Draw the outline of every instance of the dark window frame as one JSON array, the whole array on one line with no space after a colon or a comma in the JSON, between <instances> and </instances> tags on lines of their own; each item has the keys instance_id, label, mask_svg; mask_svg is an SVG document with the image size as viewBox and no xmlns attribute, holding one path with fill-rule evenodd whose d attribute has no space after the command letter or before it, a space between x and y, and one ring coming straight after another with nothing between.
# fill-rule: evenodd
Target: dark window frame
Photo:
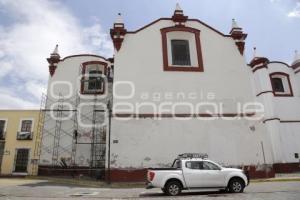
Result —
<instances>
[{"instance_id":1,"label":"dark window frame","mask_svg":"<svg viewBox=\"0 0 300 200\"><path fill-rule=\"evenodd\" d=\"M292 97L294 96L289 74L282 72L274 72L270 74L269 75L272 88L273 95L277 97ZM287 85L289 87L287 91L281 92L276 91L275 85L274 84L272 80L273 78L277 78L279 77L277 76L286 78L287 82L286 86ZM284 89L285 91L285 88Z\"/></svg>"},{"instance_id":2,"label":"dark window frame","mask_svg":"<svg viewBox=\"0 0 300 200\"><path fill-rule=\"evenodd\" d=\"M172 61L172 65L181 66L191 66L190 48L189 41L190 40L173 39L169 42L171 42L171 47Z\"/></svg>"},{"instance_id":3,"label":"dark window frame","mask_svg":"<svg viewBox=\"0 0 300 200\"><path fill-rule=\"evenodd\" d=\"M89 78L88 68L90 65L99 64L97 65L101 65L104 67L104 71L98 70L101 71L104 76L107 75L107 65L109 65L105 62L99 61L89 61L87 62L82 63L82 69L81 86L80 93L86 95L101 95L105 93L106 87L106 83L103 79L103 77L102 78L103 88L100 90L93 90L85 89L85 83L88 82L90 77ZM88 86L89 88L89 85Z\"/></svg>"},{"instance_id":4,"label":"dark window frame","mask_svg":"<svg viewBox=\"0 0 300 200\"><path fill-rule=\"evenodd\" d=\"M3 127L0 126L0 140L4 140L5 139L6 127L7 120L3 119L0 119L0 123L1 121L0 125L3 121L3 126L2 124Z\"/></svg>"},{"instance_id":5,"label":"dark window frame","mask_svg":"<svg viewBox=\"0 0 300 200\"><path fill-rule=\"evenodd\" d=\"M200 35L200 30L189 27L183 27L172 26L172 27L161 28L162 44L162 50L163 66L163 70L166 71L172 71L191 72L202 72L204 71L203 66L202 52L201 48ZM176 31L182 32L186 32L194 34L196 50L195 55L197 62L198 63L194 66L174 66L169 63L169 61L168 56L169 58L168 49L168 41L167 34L170 32L178 32Z\"/></svg>"},{"instance_id":6,"label":"dark window frame","mask_svg":"<svg viewBox=\"0 0 300 200\"><path fill-rule=\"evenodd\" d=\"M277 92L285 92L285 91L282 78L276 77L271 77L272 85L274 85L274 91Z\"/></svg>"}]
</instances>

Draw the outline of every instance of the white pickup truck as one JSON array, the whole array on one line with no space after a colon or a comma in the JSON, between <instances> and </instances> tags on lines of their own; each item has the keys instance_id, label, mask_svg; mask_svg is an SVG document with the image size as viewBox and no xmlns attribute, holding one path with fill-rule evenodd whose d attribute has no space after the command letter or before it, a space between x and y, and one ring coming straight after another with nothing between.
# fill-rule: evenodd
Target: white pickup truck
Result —
<instances>
[{"instance_id":1,"label":"white pickup truck","mask_svg":"<svg viewBox=\"0 0 300 200\"><path fill-rule=\"evenodd\" d=\"M243 192L244 188L249 184L249 178L248 173L240 169L230 168L225 168L221 166L214 162L204 158L177 158L174 162L171 168L149 168L147 174L147 189L156 188L161 188L165 194L174 196L180 194L182 190L193 190L193 189L210 191L217 190L222 190L231 192L235 193L239 193Z\"/></svg>"}]
</instances>

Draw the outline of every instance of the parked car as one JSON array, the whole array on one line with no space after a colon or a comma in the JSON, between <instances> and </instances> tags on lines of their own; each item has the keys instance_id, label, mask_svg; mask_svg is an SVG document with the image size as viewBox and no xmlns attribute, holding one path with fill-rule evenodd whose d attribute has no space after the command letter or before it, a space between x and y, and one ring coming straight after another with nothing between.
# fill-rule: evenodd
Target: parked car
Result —
<instances>
[{"instance_id":1,"label":"parked car","mask_svg":"<svg viewBox=\"0 0 300 200\"><path fill-rule=\"evenodd\" d=\"M193 190L198 189L210 191L213 190L222 190L231 192L235 193L239 193L243 192L245 187L249 184L249 178L248 173L240 169L232 168L227 168L223 167L207 158L206 154L181 154L175 159L171 168L149 168L147 172L147 189L156 188L161 188L165 194L174 196L180 194L182 190Z\"/></svg>"}]
</instances>

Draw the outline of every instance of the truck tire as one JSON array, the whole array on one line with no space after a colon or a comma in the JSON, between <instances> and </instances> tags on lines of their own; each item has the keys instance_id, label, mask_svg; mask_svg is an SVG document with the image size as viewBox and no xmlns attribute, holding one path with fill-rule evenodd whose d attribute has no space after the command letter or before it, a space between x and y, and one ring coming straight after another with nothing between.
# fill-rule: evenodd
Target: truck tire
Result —
<instances>
[{"instance_id":1,"label":"truck tire","mask_svg":"<svg viewBox=\"0 0 300 200\"><path fill-rule=\"evenodd\" d=\"M231 193L242 193L244 191L245 185L243 180L239 178L235 178L231 179L228 185L228 188Z\"/></svg>"},{"instance_id":2,"label":"truck tire","mask_svg":"<svg viewBox=\"0 0 300 200\"><path fill-rule=\"evenodd\" d=\"M166 193L171 196L176 196L180 194L182 189L181 183L177 181L171 181L167 183L165 189Z\"/></svg>"}]
</instances>

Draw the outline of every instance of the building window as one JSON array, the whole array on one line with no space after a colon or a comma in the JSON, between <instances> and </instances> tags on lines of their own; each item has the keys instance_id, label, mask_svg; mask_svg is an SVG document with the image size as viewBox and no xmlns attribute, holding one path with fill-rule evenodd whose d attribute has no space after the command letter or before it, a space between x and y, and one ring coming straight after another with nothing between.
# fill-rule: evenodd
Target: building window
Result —
<instances>
[{"instance_id":1,"label":"building window","mask_svg":"<svg viewBox=\"0 0 300 200\"><path fill-rule=\"evenodd\" d=\"M189 27L179 27L173 26L175 27L167 27L161 29L162 41L162 51L163 71L175 71L196 72L203 72L203 63L201 46L200 39L200 30Z\"/></svg>"},{"instance_id":2,"label":"building window","mask_svg":"<svg viewBox=\"0 0 300 200\"><path fill-rule=\"evenodd\" d=\"M88 90L91 91L97 91L101 90L104 85L103 82L103 78L101 77L102 73L100 70L91 70L89 71L88 86Z\"/></svg>"},{"instance_id":3,"label":"building window","mask_svg":"<svg viewBox=\"0 0 300 200\"><path fill-rule=\"evenodd\" d=\"M5 132L6 120L0 120L0 140L4 140L5 138Z\"/></svg>"},{"instance_id":4,"label":"building window","mask_svg":"<svg viewBox=\"0 0 300 200\"><path fill-rule=\"evenodd\" d=\"M274 91L277 92L284 92L283 82L281 78L271 78L272 84L273 86L274 84Z\"/></svg>"},{"instance_id":5,"label":"building window","mask_svg":"<svg viewBox=\"0 0 300 200\"><path fill-rule=\"evenodd\" d=\"M190 58L189 41L187 40L171 40L172 56L172 64L175 65L183 65L190 66L191 64Z\"/></svg>"},{"instance_id":6,"label":"building window","mask_svg":"<svg viewBox=\"0 0 300 200\"><path fill-rule=\"evenodd\" d=\"M31 132L32 128L32 120L22 120L21 127L21 132Z\"/></svg>"},{"instance_id":7,"label":"building window","mask_svg":"<svg viewBox=\"0 0 300 200\"><path fill-rule=\"evenodd\" d=\"M105 78L107 74L106 67L107 64L103 62L97 61L90 61L92 62L87 62L82 64L82 70L81 89L81 93L84 94L104 94L106 85L105 82Z\"/></svg>"},{"instance_id":8,"label":"building window","mask_svg":"<svg viewBox=\"0 0 300 200\"><path fill-rule=\"evenodd\" d=\"M270 79L274 96L282 96L284 97L293 96L293 92L289 76L288 74L281 72L275 72L270 74Z\"/></svg>"},{"instance_id":9,"label":"building window","mask_svg":"<svg viewBox=\"0 0 300 200\"><path fill-rule=\"evenodd\" d=\"M33 134L32 132L33 120L29 120L25 119L27 120L21 120L21 123L20 130L17 134L17 140L32 140L32 136Z\"/></svg>"}]
</instances>

